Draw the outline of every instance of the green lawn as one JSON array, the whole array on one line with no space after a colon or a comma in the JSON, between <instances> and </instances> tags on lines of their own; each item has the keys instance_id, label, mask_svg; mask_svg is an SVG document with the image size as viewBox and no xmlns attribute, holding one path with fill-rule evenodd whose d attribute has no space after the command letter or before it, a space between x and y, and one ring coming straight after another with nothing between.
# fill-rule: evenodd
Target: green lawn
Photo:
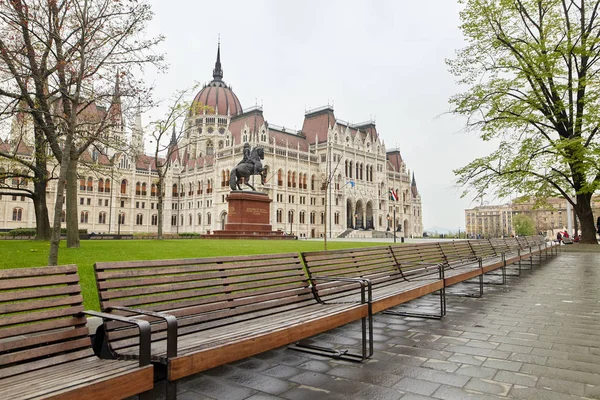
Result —
<instances>
[{"instance_id":1,"label":"green lawn","mask_svg":"<svg viewBox=\"0 0 600 400\"><path fill-rule=\"evenodd\" d=\"M311 251L318 251L323 249L323 241L303 241L235 240L184 239L180 240L149 240L93 241L87 240L81 241L81 249L67 249L63 240L59 255L59 264L77 264L84 298L84 304L87 309L99 310L99 301L97 295L93 270L93 264L98 261L116 261L158 259L191 258L219 256ZM45 266L47 262L49 243L45 242L14 240L0 240L0 269ZM332 250L346 248L352 248L374 246L379 246L383 243L343 242L328 242L328 249Z\"/></svg>"}]
</instances>

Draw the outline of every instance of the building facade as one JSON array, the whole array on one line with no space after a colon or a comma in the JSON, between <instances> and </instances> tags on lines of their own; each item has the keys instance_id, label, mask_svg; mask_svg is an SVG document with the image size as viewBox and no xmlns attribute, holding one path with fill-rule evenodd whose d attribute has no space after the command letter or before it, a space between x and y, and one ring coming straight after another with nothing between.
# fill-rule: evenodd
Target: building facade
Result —
<instances>
[{"instance_id":1,"label":"building facade","mask_svg":"<svg viewBox=\"0 0 600 400\"><path fill-rule=\"evenodd\" d=\"M297 131L267 123L261 107L243 108L236 95L224 81L219 48L211 82L205 85L195 97L185 122L184 136L178 138L174 135L170 145L175 147L166 179L163 228L165 233L209 233L223 228L227 218L230 170L241 160L244 143L263 148L265 153L263 164L267 169L267 183L256 189L266 192L271 199L271 223L274 229L307 238L346 235L355 230L385 231L396 228L398 235L408 237L421 236L423 232L421 199L414 176L407 167L398 150L387 151L373 121L353 125L335 117L333 106L326 106L306 112L302 129ZM144 136L139 116L128 138L131 152L121 152L107 148L85 154L81 163L79 193L80 228L97 233L155 233L157 229L157 175L154 157L144 154ZM36 226L32 201L23 196L2 195L0 199L0 230ZM21 143L21 157L32 157L32 148ZM54 204L55 191L51 183L48 193L48 205ZM7 149L16 144L9 141L0 144ZM113 136L124 137L122 126ZM0 166L0 180L3 169L7 172L11 165Z\"/></svg>"},{"instance_id":2,"label":"building facade","mask_svg":"<svg viewBox=\"0 0 600 400\"><path fill-rule=\"evenodd\" d=\"M467 235L474 237L478 235L485 237L506 237L514 234L514 228L512 220L515 215L522 214L532 218L536 232L544 234L549 238L554 238L558 231L564 231L568 228L569 211L571 215L571 219L574 228L576 215L572 207L568 207L565 198L551 198L546 200L547 206L543 208L535 208L533 202L512 202L507 204L483 206L465 210L465 223ZM600 216L600 197L594 197L592 201L592 208L594 216Z\"/></svg>"}]
</instances>

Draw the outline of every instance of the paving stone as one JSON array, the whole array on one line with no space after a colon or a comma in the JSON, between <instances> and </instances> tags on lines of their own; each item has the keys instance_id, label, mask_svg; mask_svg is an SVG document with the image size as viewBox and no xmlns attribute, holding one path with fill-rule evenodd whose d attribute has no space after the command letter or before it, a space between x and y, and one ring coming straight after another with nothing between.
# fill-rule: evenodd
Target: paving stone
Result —
<instances>
[{"instance_id":1,"label":"paving stone","mask_svg":"<svg viewBox=\"0 0 600 400\"><path fill-rule=\"evenodd\" d=\"M460 365L455 363L439 360L434 359L430 359L421 365L421 367L426 368L430 368L436 370L447 372L453 372L458 369Z\"/></svg>"},{"instance_id":2,"label":"paving stone","mask_svg":"<svg viewBox=\"0 0 600 400\"><path fill-rule=\"evenodd\" d=\"M470 377L474 377L487 379L491 379L497 372L497 370L492 368L488 368L480 366L466 365L462 365L459 369L454 372L457 374L462 375Z\"/></svg>"},{"instance_id":3,"label":"paving stone","mask_svg":"<svg viewBox=\"0 0 600 400\"><path fill-rule=\"evenodd\" d=\"M472 378L464 387L464 389L469 390L473 390L485 393L494 394L502 396L506 396L512 387L512 385L508 383L504 383L495 381L487 379Z\"/></svg>"},{"instance_id":4,"label":"paving stone","mask_svg":"<svg viewBox=\"0 0 600 400\"><path fill-rule=\"evenodd\" d=\"M342 394L333 393L327 390L301 385L286 392L280 395L282 398L290 400L308 400L306 399L315 400L347 400L347 397Z\"/></svg>"},{"instance_id":5,"label":"paving stone","mask_svg":"<svg viewBox=\"0 0 600 400\"><path fill-rule=\"evenodd\" d=\"M440 385L436 383L424 381L423 380L408 378L403 378L400 382L396 383L393 387L400 390L405 392L409 392L417 394L426 396L430 396Z\"/></svg>"},{"instance_id":6,"label":"paving stone","mask_svg":"<svg viewBox=\"0 0 600 400\"><path fill-rule=\"evenodd\" d=\"M481 348L488 349L495 349L501 344L497 342L496 342L477 340L469 340L468 342L464 344L465 346Z\"/></svg>"},{"instance_id":7,"label":"paving stone","mask_svg":"<svg viewBox=\"0 0 600 400\"><path fill-rule=\"evenodd\" d=\"M299 365L298 368L311 371L318 372L325 372L329 371L332 367L333 366L329 363L325 361L313 360L309 361Z\"/></svg>"},{"instance_id":8,"label":"paving stone","mask_svg":"<svg viewBox=\"0 0 600 400\"><path fill-rule=\"evenodd\" d=\"M573 370L578 371L588 372L596 374L600 374L600 365L590 363L571 360L553 359L549 359L545 365L549 367L554 367Z\"/></svg>"},{"instance_id":9,"label":"paving stone","mask_svg":"<svg viewBox=\"0 0 600 400\"><path fill-rule=\"evenodd\" d=\"M531 400L533 399L548 400L580 400L583 398L580 396L575 396L543 389L533 388L528 387L514 386L510 393L511 398Z\"/></svg>"},{"instance_id":10,"label":"paving stone","mask_svg":"<svg viewBox=\"0 0 600 400\"><path fill-rule=\"evenodd\" d=\"M512 371L515 372L519 371L523 363L513 361L501 360L499 359L489 358L481 365L484 367L495 368L495 369Z\"/></svg>"},{"instance_id":11,"label":"paving stone","mask_svg":"<svg viewBox=\"0 0 600 400\"><path fill-rule=\"evenodd\" d=\"M476 391L452 387L445 386L441 386L433 395L434 398L446 400L463 400L467 399L472 400L483 400L502 399L506 399L506 397L497 396L489 393L485 393Z\"/></svg>"},{"instance_id":12,"label":"paving stone","mask_svg":"<svg viewBox=\"0 0 600 400\"><path fill-rule=\"evenodd\" d=\"M262 372L266 375L278 378L288 378L292 376L297 375L303 371L301 369L284 365L278 365L264 371Z\"/></svg>"},{"instance_id":13,"label":"paving stone","mask_svg":"<svg viewBox=\"0 0 600 400\"><path fill-rule=\"evenodd\" d=\"M269 394L279 394L288 390L291 386L288 381L265 375L249 371L242 370L238 370L226 376L228 381L238 385L251 388Z\"/></svg>"},{"instance_id":14,"label":"paving stone","mask_svg":"<svg viewBox=\"0 0 600 400\"><path fill-rule=\"evenodd\" d=\"M496 348L497 350L508 351L513 353L517 353L528 354L532 351L533 347L516 345L512 344L502 343Z\"/></svg>"},{"instance_id":15,"label":"paving stone","mask_svg":"<svg viewBox=\"0 0 600 400\"><path fill-rule=\"evenodd\" d=\"M584 390L585 391L584 396L588 398L596 399L600 399L600 385L585 385Z\"/></svg>"},{"instance_id":16,"label":"paving stone","mask_svg":"<svg viewBox=\"0 0 600 400\"><path fill-rule=\"evenodd\" d=\"M315 387L320 387L330 380L334 379L332 376L316 372L308 371L295 376L289 379L290 381L298 383L304 385Z\"/></svg>"},{"instance_id":17,"label":"paving stone","mask_svg":"<svg viewBox=\"0 0 600 400\"><path fill-rule=\"evenodd\" d=\"M479 348L466 346L449 345L445 349L445 351L450 352L468 354L476 356L492 357L502 359L506 359L510 356L510 352Z\"/></svg>"},{"instance_id":18,"label":"paving stone","mask_svg":"<svg viewBox=\"0 0 600 400\"><path fill-rule=\"evenodd\" d=\"M508 383L523 386L535 387L538 381L538 377L531 375L514 372L503 370L499 370L497 374L493 378L494 381Z\"/></svg>"},{"instance_id":19,"label":"paving stone","mask_svg":"<svg viewBox=\"0 0 600 400\"><path fill-rule=\"evenodd\" d=\"M245 387L241 387L220 379L204 375L199 375L198 377L185 383L185 388L192 392L198 393L211 398L221 400L230 400L245 399L256 393L255 390Z\"/></svg>"},{"instance_id":20,"label":"paving stone","mask_svg":"<svg viewBox=\"0 0 600 400\"><path fill-rule=\"evenodd\" d=\"M574 382L557 379L553 379L542 377L538 381L537 386L538 388L550 390L558 392L565 393L573 395L583 396L585 391L585 385L581 383Z\"/></svg>"},{"instance_id":21,"label":"paving stone","mask_svg":"<svg viewBox=\"0 0 600 400\"><path fill-rule=\"evenodd\" d=\"M555 368L530 364L523 364L520 372L556 379L561 379L576 382L591 384L597 384L600 380L600 376L598 375L585 372L567 370L565 369Z\"/></svg>"},{"instance_id":22,"label":"paving stone","mask_svg":"<svg viewBox=\"0 0 600 400\"><path fill-rule=\"evenodd\" d=\"M466 364L478 366L482 365L483 363L487 358L485 357L469 355L461 354L454 354L448 358L447 361L464 364Z\"/></svg>"},{"instance_id":23,"label":"paving stone","mask_svg":"<svg viewBox=\"0 0 600 400\"><path fill-rule=\"evenodd\" d=\"M329 371L328 374L343 378L387 387L391 387L403 378L400 376L386 373L379 371L372 371L365 368L336 367Z\"/></svg>"}]
</instances>

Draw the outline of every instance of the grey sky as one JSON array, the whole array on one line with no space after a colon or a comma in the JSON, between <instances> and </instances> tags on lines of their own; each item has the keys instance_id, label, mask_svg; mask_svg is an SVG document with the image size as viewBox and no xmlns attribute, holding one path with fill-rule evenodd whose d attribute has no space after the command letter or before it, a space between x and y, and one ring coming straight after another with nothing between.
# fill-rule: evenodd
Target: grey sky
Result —
<instances>
[{"instance_id":1,"label":"grey sky","mask_svg":"<svg viewBox=\"0 0 600 400\"><path fill-rule=\"evenodd\" d=\"M374 118L379 133L389 150L398 147L407 165L414 173L423 201L423 222L426 229L435 226L453 230L464 229L464 209L473 206L469 199L461 199L457 190L452 188L455 179L452 170L491 150L490 145L482 143L474 134L462 133L465 123L463 118L445 114L449 108L448 98L460 90L443 61L464 45L459 27L459 5L454 1L443 0L425 1L232 1L152 0L155 18L151 25L151 34L162 33L167 37L163 50L170 66L169 73L156 77L156 95L167 99L175 90L211 80L219 33L221 38L221 58L225 82L232 86L244 108L262 103L266 120L273 124L301 129L305 110L333 103L337 118L356 123Z\"/></svg>"}]
</instances>

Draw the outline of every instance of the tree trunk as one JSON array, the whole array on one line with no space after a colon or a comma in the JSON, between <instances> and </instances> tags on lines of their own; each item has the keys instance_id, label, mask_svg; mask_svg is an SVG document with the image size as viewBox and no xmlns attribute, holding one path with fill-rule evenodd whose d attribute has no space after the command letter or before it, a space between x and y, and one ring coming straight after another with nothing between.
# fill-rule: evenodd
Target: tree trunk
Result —
<instances>
[{"instance_id":1,"label":"tree trunk","mask_svg":"<svg viewBox=\"0 0 600 400\"><path fill-rule=\"evenodd\" d=\"M69 159L67 172L66 193L66 212L67 234L67 248L80 248L78 221L77 191L78 185L77 166L78 164L77 159L73 160Z\"/></svg>"},{"instance_id":2,"label":"tree trunk","mask_svg":"<svg viewBox=\"0 0 600 400\"><path fill-rule=\"evenodd\" d=\"M581 224L581 243L592 244L598 244L598 240L596 238L596 231L593 213L591 206L591 194L576 194L577 203L574 208Z\"/></svg>"},{"instance_id":3,"label":"tree trunk","mask_svg":"<svg viewBox=\"0 0 600 400\"><path fill-rule=\"evenodd\" d=\"M69 151L65 151L62 158L60 167L59 178L57 184L56 200L54 207L54 214L48 261L48 265L52 266L54 265L58 265L58 257L60 241L61 227L62 208L64 196L66 178L69 161ZM70 149L72 140L67 136L65 145L65 149Z\"/></svg>"},{"instance_id":4,"label":"tree trunk","mask_svg":"<svg viewBox=\"0 0 600 400\"><path fill-rule=\"evenodd\" d=\"M46 199L47 180L42 180L44 181L34 183L34 193L33 200L36 218L36 240L50 240L51 236L51 230Z\"/></svg>"}]
</instances>

